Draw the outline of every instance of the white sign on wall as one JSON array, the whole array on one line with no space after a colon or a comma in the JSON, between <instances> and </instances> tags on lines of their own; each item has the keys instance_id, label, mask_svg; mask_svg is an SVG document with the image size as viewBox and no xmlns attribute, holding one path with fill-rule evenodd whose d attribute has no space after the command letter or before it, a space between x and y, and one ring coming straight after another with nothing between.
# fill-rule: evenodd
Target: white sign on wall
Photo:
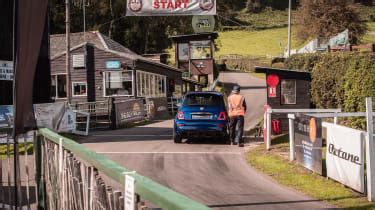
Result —
<instances>
[{"instance_id":1,"label":"white sign on wall","mask_svg":"<svg viewBox=\"0 0 375 210\"><path fill-rule=\"evenodd\" d=\"M127 4L126 13L127 16L162 16L185 15L216 15L216 0L127 0Z\"/></svg>"},{"instance_id":2,"label":"white sign on wall","mask_svg":"<svg viewBox=\"0 0 375 210\"><path fill-rule=\"evenodd\" d=\"M85 68L85 55L83 54L74 54L76 55L72 55L73 64L73 68Z\"/></svg>"},{"instance_id":3,"label":"white sign on wall","mask_svg":"<svg viewBox=\"0 0 375 210\"><path fill-rule=\"evenodd\" d=\"M3 80L12 81L14 76L13 63L12 61L4 61L0 60L0 80Z\"/></svg>"},{"instance_id":4,"label":"white sign on wall","mask_svg":"<svg viewBox=\"0 0 375 210\"><path fill-rule=\"evenodd\" d=\"M346 185L359 192L364 192L364 136L362 131L349 128L342 126L336 125L329 123L324 123L323 126L327 128L327 149L326 156L327 172L327 176Z\"/></svg>"},{"instance_id":5,"label":"white sign on wall","mask_svg":"<svg viewBox=\"0 0 375 210\"><path fill-rule=\"evenodd\" d=\"M128 175L125 175L125 189L124 202L125 210L134 210L135 208L135 180L132 176Z\"/></svg>"}]
</instances>

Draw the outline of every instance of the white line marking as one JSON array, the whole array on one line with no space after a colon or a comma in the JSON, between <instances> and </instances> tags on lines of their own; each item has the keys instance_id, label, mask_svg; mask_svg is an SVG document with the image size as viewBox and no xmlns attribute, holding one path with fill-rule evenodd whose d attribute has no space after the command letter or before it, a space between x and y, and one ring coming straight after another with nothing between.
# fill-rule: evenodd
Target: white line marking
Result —
<instances>
[{"instance_id":1,"label":"white line marking","mask_svg":"<svg viewBox=\"0 0 375 210\"><path fill-rule=\"evenodd\" d=\"M111 134L107 135L94 135L92 136L99 137L171 137L174 135L127 135L117 134L119 135L114 134Z\"/></svg>"},{"instance_id":2,"label":"white line marking","mask_svg":"<svg viewBox=\"0 0 375 210\"><path fill-rule=\"evenodd\" d=\"M97 152L95 153L102 154L215 154L232 155L238 155L242 153L240 152Z\"/></svg>"}]
</instances>

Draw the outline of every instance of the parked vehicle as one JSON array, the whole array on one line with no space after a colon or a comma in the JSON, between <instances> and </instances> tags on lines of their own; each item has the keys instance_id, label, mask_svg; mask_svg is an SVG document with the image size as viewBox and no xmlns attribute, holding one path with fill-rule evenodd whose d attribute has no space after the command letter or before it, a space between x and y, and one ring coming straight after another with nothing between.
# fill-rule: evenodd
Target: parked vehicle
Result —
<instances>
[{"instance_id":1,"label":"parked vehicle","mask_svg":"<svg viewBox=\"0 0 375 210\"><path fill-rule=\"evenodd\" d=\"M229 137L228 134L228 116L225 105L223 95L218 92L190 92L185 95L179 108L174 121L173 137L175 143L181 143L183 138L194 137L217 137L223 140L227 141Z\"/></svg>"}]
</instances>

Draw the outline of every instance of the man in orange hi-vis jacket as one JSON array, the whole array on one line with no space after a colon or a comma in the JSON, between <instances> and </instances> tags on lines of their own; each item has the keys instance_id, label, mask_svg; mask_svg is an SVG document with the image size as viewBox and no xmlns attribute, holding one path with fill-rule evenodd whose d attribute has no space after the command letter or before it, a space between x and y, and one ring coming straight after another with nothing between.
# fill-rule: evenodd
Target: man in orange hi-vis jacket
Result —
<instances>
[{"instance_id":1,"label":"man in orange hi-vis jacket","mask_svg":"<svg viewBox=\"0 0 375 210\"><path fill-rule=\"evenodd\" d=\"M246 112L247 108L246 102L244 96L240 95L240 86L236 85L233 88L231 95L228 98L228 104L230 120L230 135L231 145L237 145L237 142L241 148L244 146L243 136L244 124L244 116ZM238 124L238 129L236 134L236 128Z\"/></svg>"}]
</instances>

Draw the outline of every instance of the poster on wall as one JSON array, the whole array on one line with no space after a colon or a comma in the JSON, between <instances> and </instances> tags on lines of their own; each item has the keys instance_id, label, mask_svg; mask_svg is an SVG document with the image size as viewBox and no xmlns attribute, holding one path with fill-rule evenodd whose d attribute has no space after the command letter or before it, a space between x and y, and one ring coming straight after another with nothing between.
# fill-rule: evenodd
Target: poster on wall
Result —
<instances>
[{"instance_id":1,"label":"poster on wall","mask_svg":"<svg viewBox=\"0 0 375 210\"><path fill-rule=\"evenodd\" d=\"M359 192L364 193L365 190L364 183L364 132L362 131L349 128L342 126L337 125L330 123L324 123L324 125L327 129L327 149L326 154L327 176Z\"/></svg>"},{"instance_id":2,"label":"poster on wall","mask_svg":"<svg viewBox=\"0 0 375 210\"><path fill-rule=\"evenodd\" d=\"M128 123L130 123L144 120L145 118L145 110L143 102L143 99L133 99L135 100L131 100L121 101L115 102L116 120L116 127L118 128L124 126Z\"/></svg>"},{"instance_id":3,"label":"poster on wall","mask_svg":"<svg viewBox=\"0 0 375 210\"><path fill-rule=\"evenodd\" d=\"M186 15L216 15L216 0L127 0L126 16L172 16L179 15L177 16Z\"/></svg>"},{"instance_id":4,"label":"poster on wall","mask_svg":"<svg viewBox=\"0 0 375 210\"><path fill-rule=\"evenodd\" d=\"M304 166L304 167L317 173L322 175L322 123L321 119L316 118L304 115L301 115L296 118L294 122L295 136L295 146L296 156L297 162Z\"/></svg>"},{"instance_id":5,"label":"poster on wall","mask_svg":"<svg viewBox=\"0 0 375 210\"><path fill-rule=\"evenodd\" d=\"M159 98L147 98L146 101L148 105L148 114L150 119L155 120L159 120L166 119L169 117L168 106L168 102L166 97L161 97Z\"/></svg>"}]
</instances>

